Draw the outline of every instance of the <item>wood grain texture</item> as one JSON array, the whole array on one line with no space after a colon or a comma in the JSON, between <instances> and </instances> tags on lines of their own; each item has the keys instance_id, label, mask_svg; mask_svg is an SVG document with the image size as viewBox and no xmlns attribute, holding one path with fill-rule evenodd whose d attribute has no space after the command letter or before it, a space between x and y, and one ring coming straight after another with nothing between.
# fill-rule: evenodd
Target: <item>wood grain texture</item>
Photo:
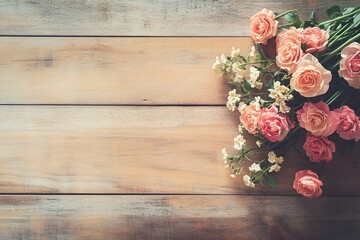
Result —
<instances>
[{"instance_id":1,"label":"wood grain texture","mask_svg":"<svg viewBox=\"0 0 360 240\"><path fill-rule=\"evenodd\" d=\"M239 196L10 196L2 195L0 199L0 229L1 239L132 239L182 239L186 240L195 239L259 239L280 240L284 239L309 240L336 240L340 239L357 240L360 236L359 221L360 198L334 197L328 197L313 201L304 199L300 197L269 197Z\"/></svg>"},{"instance_id":2,"label":"wood grain texture","mask_svg":"<svg viewBox=\"0 0 360 240\"><path fill-rule=\"evenodd\" d=\"M0 50L1 54L0 63L0 103L5 104L140 104L219 104L224 105L229 87L211 71L211 67L216 57L222 53L229 53L232 46L241 47L246 55L252 44L251 38L49 38L25 38L4 37L0 39Z\"/></svg>"},{"instance_id":3,"label":"wood grain texture","mask_svg":"<svg viewBox=\"0 0 360 240\"><path fill-rule=\"evenodd\" d=\"M359 148L355 148L351 155L342 156L339 151L333 161L325 166L310 163L303 155L298 155L295 150L285 157L286 161L281 172L277 174L278 186L276 190L261 186L255 190L244 187L241 178L233 179L229 177L230 172L223 167L220 151L222 147L232 148L232 139L237 135L236 116L223 107L120 107L20 106L0 106L0 192L11 193L168 193L195 194L199 193L214 194L239 193L246 194L280 194L293 195L297 193L291 188L295 171L310 167L325 178L324 195L360 195L358 184L360 180L359 155Z\"/></svg>"},{"instance_id":4,"label":"wood grain texture","mask_svg":"<svg viewBox=\"0 0 360 240\"><path fill-rule=\"evenodd\" d=\"M264 7L280 12L292 9L299 9L300 17L308 17L311 11L318 10L318 15L323 18L326 9L333 5L350 6L358 5L358 0L337 1L333 0L319 0L271 1L263 0L257 1L245 0L241 1L233 0L210 1L206 0L182 0L178 1L168 0L140 0L124 1L102 0L62 0L58 1L40 0L2 0L0 4L0 34L5 35L80 35L133 36L249 36L249 18Z\"/></svg>"}]
</instances>

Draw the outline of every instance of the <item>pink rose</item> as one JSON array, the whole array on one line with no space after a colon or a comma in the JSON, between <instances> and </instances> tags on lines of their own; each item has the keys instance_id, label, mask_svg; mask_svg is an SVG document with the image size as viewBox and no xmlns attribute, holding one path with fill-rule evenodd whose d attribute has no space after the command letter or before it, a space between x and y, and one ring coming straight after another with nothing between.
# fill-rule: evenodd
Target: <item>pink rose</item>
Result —
<instances>
[{"instance_id":1,"label":"pink rose","mask_svg":"<svg viewBox=\"0 0 360 240\"><path fill-rule=\"evenodd\" d=\"M352 109L345 105L338 109L335 109L334 112L337 113L339 118L338 123L337 132L342 139L348 140L355 139L357 142L360 138L360 122L354 111Z\"/></svg>"},{"instance_id":2,"label":"pink rose","mask_svg":"<svg viewBox=\"0 0 360 240\"><path fill-rule=\"evenodd\" d=\"M304 170L302 171L298 171L295 175L295 179L293 183L293 187L297 192L305 197L310 198L316 198L321 196L322 192L321 186L323 186L323 184L321 180L319 180L318 175L310 170Z\"/></svg>"},{"instance_id":3,"label":"pink rose","mask_svg":"<svg viewBox=\"0 0 360 240\"><path fill-rule=\"evenodd\" d=\"M258 13L254 15L250 18L251 22L250 29L253 40L257 43L267 44L267 40L271 38L276 36L277 29L278 23L279 22L274 19L274 14L271 10L264 9Z\"/></svg>"},{"instance_id":4,"label":"pink rose","mask_svg":"<svg viewBox=\"0 0 360 240\"><path fill-rule=\"evenodd\" d=\"M340 63L339 75L347 81L350 86L356 89L360 89L360 44L356 42L353 42L342 50L341 53L342 60Z\"/></svg>"},{"instance_id":5,"label":"pink rose","mask_svg":"<svg viewBox=\"0 0 360 240\"><path fill-rule=\"evenodd\" d=\"M332 111L330 111L328 106L325 102L311 103L308 102L303 105L303 108L297 111L297 116L300 126L310 132L316 136L328 136L335 132L337 127L337 123L338 117L336 113Z\"/></svg>"},{"instance_id":6,"label":"pink rose","mask_svg":"<svg viewBox=\"0 0 360 240\"><path fill-rule=\"evenodd\" d=\"M276 41L276 54L277 52L276 60L276 64L281 68L285 70L290 74L294 72L300 60L303 55L303 52L301 48L301 44L300 35L301 29L297 29L293 27L288 28L290 29L285 29L277 36Z\"/></svg>"},{"instance_id":7,"label":"pink rose","mask_svg":"<svg viewBox=\"0 0 360 240\"><path fill-rule=\"evenodd\" d=\"M274 142L283 140L293 126L293 124L288 116L282 113L278 113L278 109L274 106L273 106L269 109L264 107L261 111L260 119L259 124L261 132L269 141Z\"/></svg>"},{"instance_id":8,"label":"pink rose","mask_svg":"<svg viewBox=\"0 0 360 240\"><path fill-rule=\"evenodd\" d=\"M323 30L318 27L314 27L310 28L307 28L302 31L300 36L301 40L301 42L305 43L307 45L306 48L305 52L308 53L317 52L315 51L320 52L324 50L328 42L329 37L329 33L324 30Z\"/></svg>"},{"instance_id":9,"label":"pink rose","mask_svg":"<svg viewBox=\"0 0 360 240\"><path fill-rule=\"evenodd\" d=\"M254 103L251 103L243 109L240 116L240 121L247 131L252 134L256 134L258 131L259 122L260 114L260 110L258 106Z\"/></svg>"},{"instance_id":10,"label":"pink rose","mask_svg":"<svg viewBox=\"0 0 360 240\"><path fill-rule=\"evenodd\" d=\"M306 139L306 141L303 146L306 152L306 154L310 159L313 162L318 162L316 163L323 161L327 162L331 160L332 160L332 153L335 152L335 145L334 143L323 136L314 136L313 134L309 133L308 132Z\"/></svg>"},{"instance_id":11,"label":"pink rose","mask_svg":"<svg viewBox=\"0 0 360 240\"><path fill-rule=\"evenodd\" d=\"M326 70L319 62L317 58L310 54L305 54L301 59L290 81L290 85L292 89L296 90L301 95L305 97L313 97L318 96L324 94L328 91L329 87L329 83L332 79L332 75L330 71Z\"/></svg>"}]
</instances>

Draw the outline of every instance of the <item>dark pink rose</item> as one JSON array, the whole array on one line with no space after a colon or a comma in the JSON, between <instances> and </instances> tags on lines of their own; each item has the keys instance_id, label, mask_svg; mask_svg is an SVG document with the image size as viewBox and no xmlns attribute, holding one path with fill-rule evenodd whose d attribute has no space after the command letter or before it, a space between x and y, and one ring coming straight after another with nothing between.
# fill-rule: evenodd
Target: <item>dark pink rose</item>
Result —
<instances>
[{"instance_id":1,"label":"dark pink rose","mask_svg":"<svg viewBox=\"0 0 360 240\"><path fill-rule=\"evenodd\" d=\"M323 161L327 162L331 160L332 160L332 153L335 152L335 145L334 143L323 136L316 136L312 135L314 134L308 133L306 139L306 140L303 146L306 152L306 154L310 159L313 162L318 162L316 163Z\"/></svg>"},{"instance_id":2,"label":"dark pink rose","mask_svg":"<svg viewBox=\"0 0 360 240\"><path fill-rule=\"evenodd\" d=\"M298 171L295 175L295 179L293 184L293 188L300 194L307 198L317 198L321 196L322 192L321 186L323 186L323 184L321 180L319 180L318 175L310 170L305 170L301 171Z\"/></svg>"}]
</instances>

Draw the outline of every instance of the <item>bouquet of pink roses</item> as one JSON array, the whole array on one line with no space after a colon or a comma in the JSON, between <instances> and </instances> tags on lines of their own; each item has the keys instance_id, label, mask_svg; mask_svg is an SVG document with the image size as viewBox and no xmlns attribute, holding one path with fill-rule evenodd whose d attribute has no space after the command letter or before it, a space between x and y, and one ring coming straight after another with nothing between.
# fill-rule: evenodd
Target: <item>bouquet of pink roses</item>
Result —
<instances>
[{"instance_id":1,"label":"bouquet of pink roses","mask_svg":"<svg viewBox=\"0 0 360 240\"><path fill-rule=\"evenodd\" d=\"M331 161L336 148L333 139L338 138L350 141L358 141L360 137L360 90L360 7L342 9L336 5L327 10L329 21L317 22L314 11L309 20L301 21L293 9L280 14L265 9L251 17L250 31L255 44L248 55L242 55L239 49L233 48L229 56L222 55L217 57L212 69L236 88L230 91L226 105L229 110L240 112L239 135L234 138L234 146L238 154L228 154L224 148L222 151L225 167L232 171L231 177L239 176L247 161L253 161L247 174L243 175L243 180L246 186L253 187L266 180L271 187L276 187L276 182L271 173L280 171L285 156L286 145L297 139L299 135L305 135L303 148L310 161L318 163ZM296 191L306 197L313 198L321 196L323 183L312 170L301 170L296 173L293 186ZM244 131L257 137L256 146L245 139ZM281 26L280 19L285 22ZM263 155L265 147L267 155Z\"/></svg>"}]
</instances>

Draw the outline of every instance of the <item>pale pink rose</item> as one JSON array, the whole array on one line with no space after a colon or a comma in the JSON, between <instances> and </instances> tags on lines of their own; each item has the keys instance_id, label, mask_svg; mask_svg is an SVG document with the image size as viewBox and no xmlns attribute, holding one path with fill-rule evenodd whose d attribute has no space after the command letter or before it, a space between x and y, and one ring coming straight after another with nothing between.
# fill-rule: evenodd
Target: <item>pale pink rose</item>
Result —
<instances>
[{"instance_id":1,"label":"pale pink rose","mask_svg":"<svg viewBox=\"0 0 360 240\"><path fill-rule=\"evenodd\" d=\"M310 28L307 28L302 31L300 37L302 42L306 44L306 48L305 53L319 52L323 51L326 47L328 43L329 35L329 33L324 30L323 30L318 27L314 27Z\"/></svg>"},{"instance_id":2,"label":"pale pink rose","mask_svg":"<svg viewBox=\"0 0 360 240\"><path fill-rule=\"evenodd\" d=\"M274 106L273 106L269 109L264 107L261 111L260 119L259 124L261 132L269 141L274 142L283 140L293 126L293 124L289 117L285 114L281 113L278 113L278 109Z\"/></svg>"},{"instance_id":3,"label":"pale pink rose","mask_svg":"<svg viewBox=\"0 0 360 240\"><path fill-rule=\"evenodd\" d=\"M322 191L321 186L322 188L323 184L321 180L320 181L318 175L310 170L301 170L303 171L298 171L295 175L295 179L293 183L293 188L300 194L307 198L316 198L321 196L322 195Z\"/></svg>"},{"instance_id":4,"label":"pale pink rose","mask_svg":"<svg viewBox=\"0 0 360 240\"><path fill-rule=\"evenodd\" d=\"M296 90L301 95L305 97L313 97L318 96L324 94L328 91L329 87L329 83L332 79L332 75L330 71L326 70L319 62L317 58L310 54L305 54L301 59L290 81L290 85L292 89Z\"/></svg>"},{"instance_id":5,"label":"pale pink rose","mask_svg":"<svg viewBox=\"0 0 360 240\"><path fill-rule=\"evenodd\" d=\"M290 29L285 29L277 36L276 41L276 54L277 52L276 61L277 66L287 71L290 75L295 71L298 63L303 55L303 52L301 48L301 44L300 35L301 29L297 29L293 27L288 28Z\"/></svg>"},{"instance_id":6,"label":"pale pink rose","mask_svg":"<svg viewBox=\"0 0 360 240\"><path fill-rule=\"evenodd\" d=\"M313 162L318 162L316 163L323 161L327 162L332 160L332 153L335 152L335 144L324 136L314 136L313 134L309 133L308 132L306 139L306 140L303 146L306 152L306 154L310 159Z\"/></svg>"},{"instance_id":7,"label":"pale pink rose","mask_svg":"<svg viewBox=\"0 0 360 240\"><path fill-rule=\"evenodd\" d=\"M300 126L310 132L316 136L328 136L335 132L337 125L338 115L334 112L329 110L329 108L327 104L321 101L316 103L310 103L308 102L303 105L303 108L297 111L297 116Z\"/></svg>"},{"instance_id":8,"label":"pale pink rose","mask_svg":"<svg viewBox=\"0 0 360 240\"><path fill-rule=\"evenodd\" d=\"M243 109L241 114L240 117L240 121L247 131L252 134L256 134L258 131L259 122L260 114L260 110L255 103L251 103Z\"/></svg>"},{"instance_id":9,"label":"pale pink rose","mask_svg":"<svg viewBox=\"0 0 360 240\"><path fill-rule=\"evenodd\" d=\"M352 109L345 105L338 109L335 109L334 112L337 113L339 118L338 123L337 132L342 139L348 140L355 139L357 142L360 138L360 122L354 111Z\"/></svg>"},{"instance_id":10,"label":"pale pink rose","mask_svg":"<svg viewBox=\"0 0 360 240\"><path fill-rule=\"evenodd\" d=\"M269 39L276 36L277 29L278 23L279 22L274 19L274 14L271 10L263 9L263 10L257 13L250 18L251 22L250 27L251 35L254 41L257 43L267 44L268 39Z\"/></svg>"},{"instance_id":11,"label":"pale pink rose","mask_svg":"<svg viewBox=\"0 0 360 240\"><path fill-rule=\"evenodd\" d=\"M350 86L356 89L360 89L360 44L356 42L353 42L342 50L341 53L341 57L343 58L340 63L339 76L343 78L347 81Z\"/></svg>"}]
</instances>

